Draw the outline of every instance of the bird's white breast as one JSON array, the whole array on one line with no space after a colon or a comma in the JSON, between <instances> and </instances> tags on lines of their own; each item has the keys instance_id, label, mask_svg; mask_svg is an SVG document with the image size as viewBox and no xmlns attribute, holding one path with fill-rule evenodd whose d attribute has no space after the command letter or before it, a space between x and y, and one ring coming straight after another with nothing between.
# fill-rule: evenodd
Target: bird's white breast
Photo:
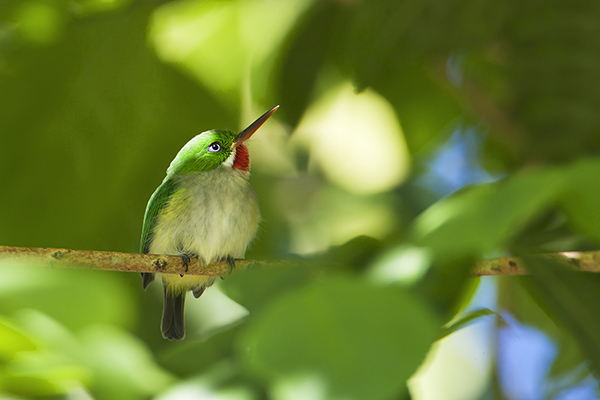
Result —
<instances>
[{"instance_id":1,"label":"bird's white breast","mask_svg":"<svg viewBox=\"0 0 600 400\"><path fill-rule=\"evenodd\" d=\"M247 173L224 165L213 170L178 176L179 185L169 202L159 214L149 253L179 255L183 253L192 253L197 255L202 262L208 264L227 257L242 258L249 244L257 232L260 216L256 194L247 179ZM191 279L199 277L185 276Z\"/></svg>"}]
</instances>

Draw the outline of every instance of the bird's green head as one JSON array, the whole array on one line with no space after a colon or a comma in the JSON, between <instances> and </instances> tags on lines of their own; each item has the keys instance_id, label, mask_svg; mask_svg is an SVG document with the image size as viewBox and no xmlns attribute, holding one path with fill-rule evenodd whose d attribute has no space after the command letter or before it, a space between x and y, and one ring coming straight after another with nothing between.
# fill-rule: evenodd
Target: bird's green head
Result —
<instances>
[{"instance_id":1,"label":"bird's green head","mask_svg":"<svg viewBox=\"0 0 600 400\"><path fill-rule=\"evenodd\" d=\"M222 165L227 167L236 168L245 171L249 171L249 154L244 142L251 137L266 120L276 111L279 106L276 106L261 116L249 126L240 133L236 133L229 130L224 130L216 129L204 132L198 135L188 142L179 152L171 164L167 172L168 175L182 175L205 171L212 170Z\"/></svg>"}]
</instances>

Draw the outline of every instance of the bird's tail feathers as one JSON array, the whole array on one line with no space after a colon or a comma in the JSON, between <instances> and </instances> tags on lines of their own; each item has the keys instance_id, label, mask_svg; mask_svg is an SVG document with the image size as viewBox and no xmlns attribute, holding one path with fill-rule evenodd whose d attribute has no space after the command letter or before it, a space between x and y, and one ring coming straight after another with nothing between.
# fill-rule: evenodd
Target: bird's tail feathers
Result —
<instances>
[{"instance_id":1,"label":"bird's tail feathers","mask_svg":"<svg viewBox=\"0 0 600 400\"><path fill-rule=\"evenodd\" d=\"M149 285L151 283L154 281L155 277L154 273L143 273L142 271L141 275L143 280L143 289L146 290L146 289Z\"/></svg>"},{"instance_id":2,"label":"bird's tail feathers","mask_svg":"<svg viewBox=\"0 0 600 400\"><path fill-rule=\"evenodd\" d=\"M193 294L195 298L199 298L203 293L207 287L206 285L202 285L192 288L192 290Z\"/></svg>"},{"instance_id":3,"label":"bird's tail feathers","mask_svg":"<svg viewBox=\"0 0 600 400\"><path fill-rule=\"evenodd\" d=\"M186 292L176 294L170 291L169 292L165 286L164 291L164 299L162 320L161 327L163 338L171 340L180 340L185 337L184 316L184 309Z\"/></svg>"},{"instance_id":4,"label":"bird's tail feathers","mask_svg":"<svg viewBox=\"0 0 600 400\"><path fill-rule=\"evenodd\" d=\"M208 287L212 286L216 279L217 278L212 278L198 285L191 288L192 291L195 298L199 298L204 292Z\"/></svg>"}]
</instances>

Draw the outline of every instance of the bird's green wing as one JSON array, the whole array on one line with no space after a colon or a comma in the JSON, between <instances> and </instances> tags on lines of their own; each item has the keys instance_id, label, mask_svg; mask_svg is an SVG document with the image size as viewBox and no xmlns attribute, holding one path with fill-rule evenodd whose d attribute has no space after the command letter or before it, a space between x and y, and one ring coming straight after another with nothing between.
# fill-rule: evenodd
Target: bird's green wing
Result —
<instances>
[{"instance_id":1,"label":"bird's green wing","mask_svg":"<svg viewBox=\"0 0 600 400\"><path fill-rule=\"evenodd\" d=\"M152 195L149 201L145 212L140 247L140 253L148 253L154 236L154 229L158 220L158 215L168 202L178 185L174 179L167 178L163 182Z\"/></svg>"},{"instance_id":2,"label":"bird's green wing","mask_svg":"<svg viewBox=\"0 0 600 400\"><path fill-rule=\"evenodd\" d=\"M171 196L177 188L177 183L175 180L167 178L157 189L150 198L145 213L140 246L140 253L148 253L154 236L154 229L156 225L160 211L166 206ZM144 291L154 279L154 273L146 273L142 272L141 274L143 282Z\"/></svg>"}]
</instances>

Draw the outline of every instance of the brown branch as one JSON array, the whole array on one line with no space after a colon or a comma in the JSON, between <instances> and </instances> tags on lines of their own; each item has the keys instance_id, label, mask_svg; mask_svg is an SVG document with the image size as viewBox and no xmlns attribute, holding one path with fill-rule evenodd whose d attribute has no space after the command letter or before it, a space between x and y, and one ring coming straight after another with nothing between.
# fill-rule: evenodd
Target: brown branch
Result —
<instances>
[{"instance_id":1,"label":"brown branch","mask_svg":"<svg viewBox=\"0 0 600 400\"><path fill-rule=\"evenodd\" d=\"M485 259L477 262L470 274L475 277L485 276L506 275L523 275L527 273L522 260L516 257L507 257L503 258L495 258ZM583 252L568 252L544 254L537 255L536 257L565 261L575 270L591 272L600 272L600 251L587 251Z\"/></svg>"},{"instance_id":2,"label":"brown branch","mask_svg":"<svg viewBox=\"0 0 600 400\"><path fill-rule=\"evenodd\" d=\"M219 276L227 275L230 271L230 265L226 262L219 262L206 266L195 259L190 260L187 272L180 256L96 251L44 248L28 248L5 246L0 246L0 263L13 263L45 266L109 270L116 271L166 273L194 275ZM287 264L292 265L302 263L293 261L249 260L236 260L236 268L245 268L257 265Z\"/></svg>"},{"instance_id":3,"label":"brown branch","mask_svg":"<svg viewBox=\"0 0 600 400\"><path fill-rule=\"evenodd\" d=\"M0 263L9 263L63 267L109 270L131 272L145 272L216 276L225 276L231 271L228 262L219 262L206 266L201 263L196 259L191 259L187 272L179 256L79 250L44 248L28 248L5 246L0 246ZM522 260L513 257L480 260L474 267L471 275L475 277L501 275L522 275L526 273ZM600 272L600 251L590 251L586 252L569 252L538 255L544 257L565 260L576 270L594 272ZM236 261L236 268L246 268L255 266L278 265L305 265L311 261L257 260L247 260L241 259Z\"/></svg>"}]
</instances>

